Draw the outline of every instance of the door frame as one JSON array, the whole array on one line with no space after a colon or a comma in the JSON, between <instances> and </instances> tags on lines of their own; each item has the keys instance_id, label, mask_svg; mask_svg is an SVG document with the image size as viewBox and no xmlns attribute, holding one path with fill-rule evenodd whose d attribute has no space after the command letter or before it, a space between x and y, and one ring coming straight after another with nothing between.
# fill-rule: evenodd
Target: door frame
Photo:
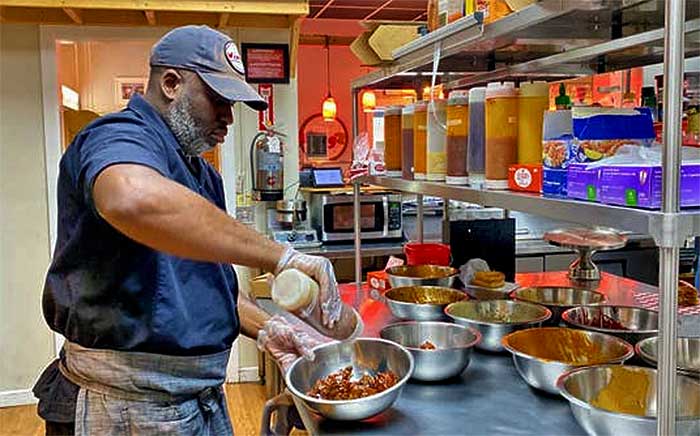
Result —
<instances>
[{"instance_id":1,"label":"door frame","mask_svg":"<svg viewBox=\"0 0 700 436\"><path fill-rule=\"evenodd\" d=\"M135 41L156 40L170 29L165 27L139 27L135 28L78 26L40 26L40 40L44 131L45 143L45 164L47 192L49 243L48 250L51 259L57 235L57 185L60 159L62 154L62 135L60 117L60 106L58 88L58 72L56 50L56 42L62 40L81 42L96 40ZM236 195L236 185L235 144L240 142L240 129L233 128L220 147L221 175L223 179L228 213L235 217ZM234 341L227 371L227 381L235 382L240 380L239 341ZM62 335L54 332L54 342L56 357L62 347L64 340Z\"/></svg>"}]
</instances>

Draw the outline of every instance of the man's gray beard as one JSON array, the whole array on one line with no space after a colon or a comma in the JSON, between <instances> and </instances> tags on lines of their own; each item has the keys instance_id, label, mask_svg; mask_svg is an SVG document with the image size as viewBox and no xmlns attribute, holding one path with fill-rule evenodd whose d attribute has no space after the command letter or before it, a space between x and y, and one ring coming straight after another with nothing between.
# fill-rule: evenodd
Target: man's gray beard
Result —
<instances>
[{"instance_id":1,"label":"man's gray beard","mask_svg":"<svg viewBox=\"0 0 700 436\"><path fill-rule=\"evenodd\" d=\"M193 111L191 102L188 97L183 96L171 105L165 118L167 123L173 132L185 154L189 156L197 156L215 147L206 141L206 135L203 128L199 126L197 121L192 114Z\"/></svg>"}]
</instances>

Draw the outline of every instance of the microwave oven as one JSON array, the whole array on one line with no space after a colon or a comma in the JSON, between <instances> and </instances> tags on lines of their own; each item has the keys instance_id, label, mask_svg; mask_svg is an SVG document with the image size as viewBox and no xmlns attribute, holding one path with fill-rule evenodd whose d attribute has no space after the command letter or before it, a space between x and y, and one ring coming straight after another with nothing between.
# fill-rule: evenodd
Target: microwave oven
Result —
<instances>
[{"instance_id":1,"label":"microwave oven","mask_svg":"<svg viewBox=\"0 0 700 436\"><path fill-rule=\"evenodd\" d=\"M321 242L345 242L354 240L354 198L352 194L344 193L333 194L325 193L315 193L311 195L310 210L311 225L317 231ZM363 240L397 240L403 238L403 228L401 194L392 193L373 193L360 195L361 229L361 236Z\"/></svg>"}]
</instances>

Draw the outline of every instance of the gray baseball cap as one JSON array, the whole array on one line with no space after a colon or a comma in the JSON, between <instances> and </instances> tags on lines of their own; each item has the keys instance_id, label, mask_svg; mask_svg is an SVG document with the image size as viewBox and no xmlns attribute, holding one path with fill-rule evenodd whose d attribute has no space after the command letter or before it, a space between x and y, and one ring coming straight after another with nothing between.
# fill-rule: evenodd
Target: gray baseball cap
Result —
<instances>
[{"instance_id":1,"label":"gray baseball cap","mask_svg":"<svg viewBox=\"0 0 700 436\"><path fill-rule=\"evenodd\" d=\"M193 71L217 94L232 103L242 101L255 110L265 110L269 104L245 81L245 71L242 59L234 41L228 36L207 26L188 25L176 28L167 33L153 46L149 62L151 66L169 67Z\"/></svg>"}]
</instances>

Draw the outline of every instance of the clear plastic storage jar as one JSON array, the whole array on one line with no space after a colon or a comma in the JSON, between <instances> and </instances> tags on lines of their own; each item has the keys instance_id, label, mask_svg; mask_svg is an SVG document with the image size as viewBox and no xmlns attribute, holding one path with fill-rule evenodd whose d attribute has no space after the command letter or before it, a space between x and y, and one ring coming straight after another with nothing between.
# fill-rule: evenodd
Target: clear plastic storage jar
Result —
<instances>
[{"instance_id":1,"label":"clear plastic storage jar","mask_svg":"<svg viewBox=\"0 0 700 436\"><path fill-rule=\"evenodd\" d=\"M485 95L486 87L477 87L469 90L469 121L468 144L468 158L467 158L469 178L469 182L471 186L481 188L484 182L485 162L485 115L484 111Z\"/></svg>"},{"instance_id":2,"label":"clear plastic storage jar","mask_svg":"<svg viewBox=\"0 0 700 436\"><path fill-rule=\"evenodd\" d=\"M486 88L485 103L485 122L486 126L485 135L486 142L485 165L485 186L490 189L507 189L508 169L510 165L517 163L518 121L518 92L513 82L505 82L501 83L489 83Z\"/></svg>"},{"instance_id":3,"label":"clear plastic storage jar","mask_svg":"<svg viewBox=\"0 0 700 436\"><path fill-rule=\"evenodd\" d=\"M413 124L414 128L414 178L417 180L426 180L427 168L427 102L423 101L415 103Z\"/></svg>"},{"instance_id":4,"label":"clear plastic storage jar","mask_svg":"<svg viewBox=\"0 0 700 436\"><path fill-rule=\"evenodd\" d=\"M446 176L447 162L447 154L446 107L446 102L443 100L433 100L428 105L427 128L427 160L426 164L427 170L427 180L434 181L444 181Z\"/></svg>"},{"instance_id":5,"label":"clear plastic storage jar","mask_svg":"<svg viewBox=\"0 0 700 436\"><path fill-rule=\"evenodd\" d=\"M402 139L401 150L402 172L402 178L409 180L413 180L414 176L414 107L416 107L412 104L403 107L401 118Z\"/></svg>"},{"instance_id":6,"label":"clear plastic storage jar","mask_svg":"<svg viewBox=\"0 0 700 436\"><path fill-rule=\"evenodd\" d=\"M518 104L518 163L523 164L538 164L542 162L542 133L544 113L549 107L549 84L545 82L529 82L520 84Z\"/></svg>"},{"instance_id":7,"label":"clear plastic storage jar","mask_svg":"<svg viewBox=\"0 0 700 436\"><path fill-rule=\"evenodd\" d=\"M447 184L464 185L468 184L468 143L469 121L469 91L452 91L449 96L446 112L447 126L447 174L445 179Z\"/></svg>"},{"instance_id":8,"label":"clear plastic storage jar","mask_svg":"<svg viewBox=\"0 0 700 436\"><path fill-rule=\"evenodd\" d=\"M401 177L401 139L402 135L401 126L401 114L402 108L399 106L388 106L384 112L384 155L385 167L387 172L387 176L392 177Z\"/></svg>"}]
</instances>

